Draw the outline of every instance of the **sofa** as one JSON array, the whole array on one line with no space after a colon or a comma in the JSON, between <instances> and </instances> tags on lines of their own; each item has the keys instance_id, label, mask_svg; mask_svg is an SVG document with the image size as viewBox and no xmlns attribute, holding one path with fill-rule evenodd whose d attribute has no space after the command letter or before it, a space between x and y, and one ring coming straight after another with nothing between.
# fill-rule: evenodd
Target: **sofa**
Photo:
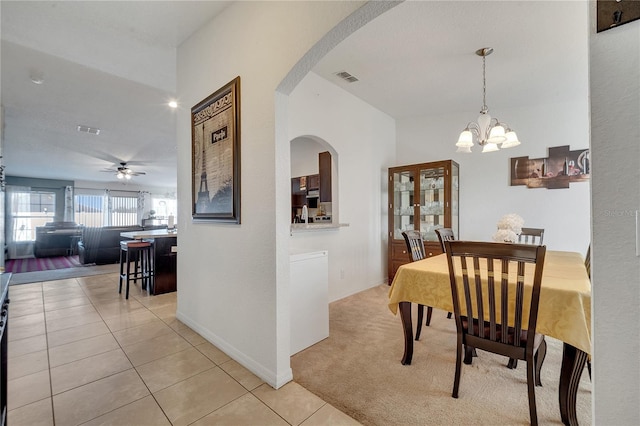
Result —
<instances>
[{"instance_id":1,"label":"sofa","mask_svg":"<svg viewBox=\"0 0 640 426\"><path fill-rule=\"evenodd\" d=\"M81 237L84 227L73 222L50 222L42 226L36 227L36 237L34 245L34 256L38 258L56 256L66 256L76 254L76 243Z\"/></svg>"},{"instance_id":2,"label":"sofa","mask_svg":"<svg viewBox=\"0 0 640 426\"><path fill-rule=\"evenodd\" d=\"M119 235L123 232L131 232L145 230L166 228L166 225L156 226L118 226L96 227L85 227L83 231L81 239L78 243L78 252L80 264L95 264L99 265L106 264L119 263L120 255L120 241L126 239Z\"/></svg>"}]
</instances>

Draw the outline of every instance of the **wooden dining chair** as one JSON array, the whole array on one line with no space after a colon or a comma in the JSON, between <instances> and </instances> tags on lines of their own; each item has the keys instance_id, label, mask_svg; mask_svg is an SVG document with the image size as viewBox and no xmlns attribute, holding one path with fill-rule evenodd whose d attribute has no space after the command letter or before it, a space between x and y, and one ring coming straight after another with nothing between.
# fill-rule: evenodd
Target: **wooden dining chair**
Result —
<instances>
[{"instance_id":1,"label":"wooden dining chair","mask_svg":"<svg viewBox=\"0 0 640 426\"><path fill-rule=\"evenodd\" d=\"M450 228L439 228L441 229L436 229L435 231L438 237L443 253L446 253L444 243L446 241L455 241L456 239L453 230ZM452 313L448 311L447 318L451 319L450 318L452 317Z\"/></svg>"},{"instance_id":2,"label":"wooden dining chair","mask_svg":"<svg viewBox=\"0 0 640 426\"><path fill-rule=\"evenodd\" d=\"M590 256L591 258L590 251L591 245L589 244L585 257L585 259L584 264L589 278L591 281L591 261ZM590 380L591 380L591 362L590 358L588 358L586 363Z\"/></svg>"},{"instance_id":3,"label":"wooden dining chair","mask_svg":"<svg viewBox=\"0 0 640 426\"><path fill-rule=\"evenodd\" d=\"M590 256L591 258L590 252L590 248L591 250L590 243L586 252L584 264L589 278L591 278L591 261Z\"/></svg>"},{"instance_id":4,"label":"wooden dining chair","mask_svg":"<svg viewBox=\"0 0 640 426\"><path fill-rule=\"evenodd\" d=\"M416 230L410 230L402 232L407 248L409 254L409 258L411 262L417 261L425 258L426 257L423 239L420 232ZM418 311L417 326L415 338L416 342L419 338L421 333L423 317L424 317L424 305L418 303ZM433 308L427 305L427 316L425 325L429 327L432 315Z\"/></svg>"},{"instance_id":5,"label":"wooden dining chair","mask_svg":"<svg viewBox=\"0 0 640 426\"><path fill-rule=\"evenodd\" d=\"M472 364L472 347L512 358L526 361L530 419L532 425L537 425L537 415L535 395L535 386L541 386L540 372L546 353L546 344L544 336L535 332L537 320L543 268L546 250L545 246L519 244L457 241L445 241L457 333L456 366L452 397L458 398L463 352L465 364ZM530 292L525 290L525 282L532 287ZM525 323L526 312L529 316Z\"/></svg>"},{"instance_id":6,"label":"wooden dining chair","mask_svg":"<svg viewBox=\"0 0 640 426\"><path fill-rule=\"evenodd\" d=\"M445 251L444 241L452 241L456 240L452 229L450 228L439 228L441 229L436 229L435 232L437 235L443 251L443 254Z\"/></svg>"},{"instance_id":7,"label":"wooden dining chair","mask_svg":"<svg viewBox=\"0 0 640 426\"><path fill-rule=\"evenodd\" d=\"M543 245L544 228L525 228L523 227L518 237L518 243L539 245Z\"/></svg>"}]
</instances>

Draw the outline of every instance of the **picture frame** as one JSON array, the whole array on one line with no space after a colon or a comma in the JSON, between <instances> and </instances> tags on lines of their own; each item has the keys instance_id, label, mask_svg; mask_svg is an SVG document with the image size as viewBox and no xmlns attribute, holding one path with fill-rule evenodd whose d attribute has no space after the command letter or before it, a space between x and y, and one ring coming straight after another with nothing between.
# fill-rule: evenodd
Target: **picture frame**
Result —
<instances>
[{"instance_id":1,"label":"picture frame","mask_svg":"<svg viewBox=\"0 0 640 426\"><path fill-rule=\"evenodd\" d=\"M197 221L210 221L240 224L240 164L240 76L234 79L191 108L192 154L192 220Z\"/></svg>"}]
</instances>

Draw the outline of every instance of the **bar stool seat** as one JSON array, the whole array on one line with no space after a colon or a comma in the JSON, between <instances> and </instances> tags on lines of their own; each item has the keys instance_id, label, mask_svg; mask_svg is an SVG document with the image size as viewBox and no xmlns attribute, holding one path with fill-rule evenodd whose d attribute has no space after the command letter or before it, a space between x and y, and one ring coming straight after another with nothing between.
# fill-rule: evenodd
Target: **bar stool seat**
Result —
<instances>
[{"instance_id":1,"label":"bar stool seat","mask_svg":"<svg viewBox=\"0 0 640 426\"><path fill-rule=\"evenodd\" d=\"M140 280L142 285L142 289L146 289L151 293L152 291L153 279L152 248L152 242L143 240L128 240L120 242L120 266L119 289L119 294L121 293L123 281L126 281L126 287L125 298L128 299L130 281L136 282ZM133 263L133 271L131 268Z\"/></svg>"}]
</instances>

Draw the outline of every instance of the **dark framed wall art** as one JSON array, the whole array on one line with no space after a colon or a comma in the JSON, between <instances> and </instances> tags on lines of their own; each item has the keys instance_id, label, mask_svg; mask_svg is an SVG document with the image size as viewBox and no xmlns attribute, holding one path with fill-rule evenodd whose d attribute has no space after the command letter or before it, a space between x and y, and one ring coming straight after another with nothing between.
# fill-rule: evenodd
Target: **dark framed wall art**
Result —
<instances>
[{"instance_id":1,"label":"dark framed wall art","mask_svg":"<svg viewBox=\"0 0 640 426\"><path fill-rule=\"evenodd\" d=\"M240 76L236 78L194 106L191 110L192 132L192 219L199 220L240 223Z\"/></svg>"}]
</instances>

